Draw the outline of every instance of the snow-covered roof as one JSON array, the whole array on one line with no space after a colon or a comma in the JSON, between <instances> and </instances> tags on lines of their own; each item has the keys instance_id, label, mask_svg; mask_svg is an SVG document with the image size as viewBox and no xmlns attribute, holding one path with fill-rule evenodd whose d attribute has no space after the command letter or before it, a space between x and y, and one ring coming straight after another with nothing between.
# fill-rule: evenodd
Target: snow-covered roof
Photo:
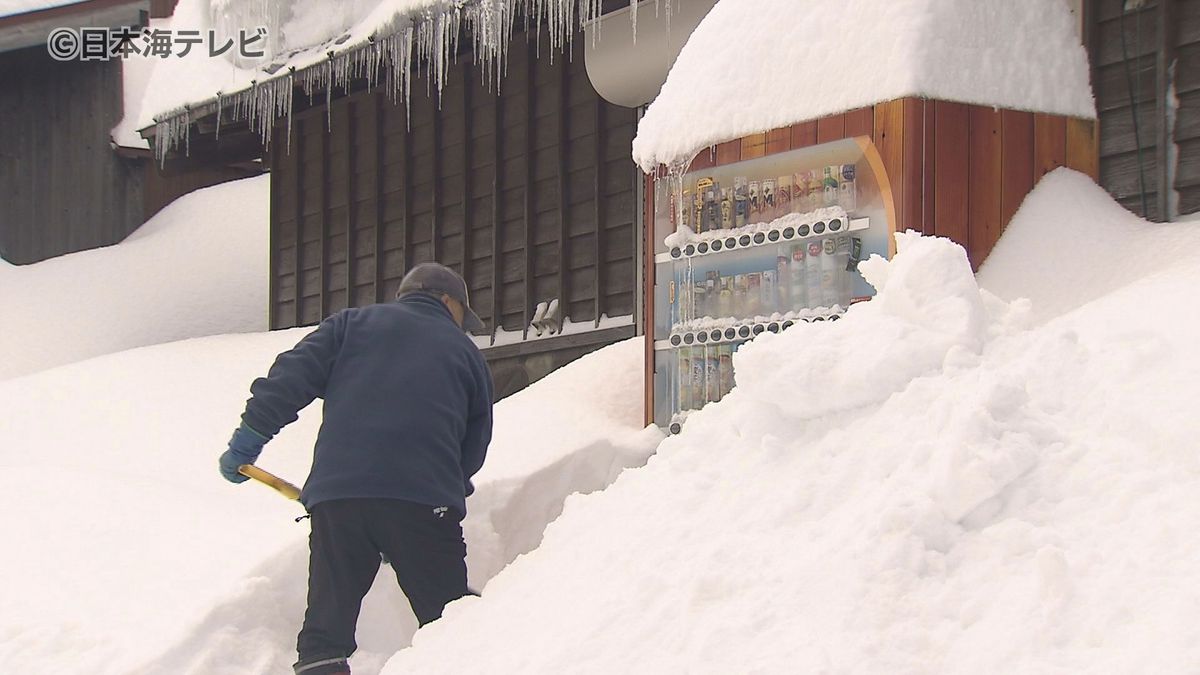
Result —
<instances>
[{"instance_id":1,"label":"snow-covered roof","mask_svg":"<svg viewBox=\"0 0 1200 675\"><path fill-rule=\"evenodd\" d=\"M215 30L218 36L237 36L240 30L254 31L259 25L267 27L267 39L255 45L268 53L259 59L238 58L233 49L226 57L210 58L207 49L194 49L184 58L172 56L156 66L142 106L138 129L155 125L156 149L161 155L185 140L190 121L213 112L223 119L247 119L267 140L275 117L290 114L293 87L300 84L307 92L327 95L353 78L367 77L397 98L407 95L412 68L427 72L440 90L442 79L456 54L460 34L464 29L485 72L498 79L514 24L523 20L517 12L550 25L550 52L558 50L582 26L601 14L601 0L356 0L345 2L318 0L296 3L285 0L180 0L172 20L172 30Z\"/></svg>"},{"instance_id":2,"label":"snow-covered roof","mask_svg":"<svg viewBox=\"0 0 1200 675\"><path fill-rule=\"evenodd\" d=\"M641 121L633 146L634 160L648 172L656 165L688 160L699 150L717 143L885 101L913 96L1088 118L1096 117L1087 59L1067 3L1062 0L721 0L691 35L658 95Z\"/></svg>"}]
</instances>

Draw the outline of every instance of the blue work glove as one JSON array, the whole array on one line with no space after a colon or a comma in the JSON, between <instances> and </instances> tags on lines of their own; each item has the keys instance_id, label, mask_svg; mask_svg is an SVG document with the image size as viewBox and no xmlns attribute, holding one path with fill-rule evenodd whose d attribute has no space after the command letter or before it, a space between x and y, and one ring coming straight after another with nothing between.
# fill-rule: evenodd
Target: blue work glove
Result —
<instances>
[{"instance_id":1,"label":"blue work glove","mask_svg":"<svg viewBox=\"0 0 1200 675\"><path fill-rule=\"evenodd\" d=\"M261 452L263 446L269 439L251 428L243 422L232 436L227 450L220 456L219 467L221 475L227 480L234 483L240 483L249 479L237 471L240 466L246 464L253 464Z\"/></svg>"}]
</instances>

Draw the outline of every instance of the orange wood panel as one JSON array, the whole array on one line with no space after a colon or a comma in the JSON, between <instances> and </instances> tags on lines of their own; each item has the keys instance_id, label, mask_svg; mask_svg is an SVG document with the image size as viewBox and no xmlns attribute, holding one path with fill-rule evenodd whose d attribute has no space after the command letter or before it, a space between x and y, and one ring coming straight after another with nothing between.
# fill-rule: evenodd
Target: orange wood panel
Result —
<instances>
[{"instance_id":1,"label":"orange wood panel","mask_svg":"<svg viewBox=\"0 0 1200 675\"><path fill-rule=\"evenodd\" d=\"M908 177L904 170L904 100L895 100L875 105L874 111L874 140L890 182L895 206L897 221L894 226L898 232L914 226L908 219L906 198L909 192L907 188Z\"/></svg>"},{"instance_id":2,"label":"orange wood panel","mask_svg":"<svg viewBox=\"0 0 1200 675\"><path fill-rule=\"evenodd\" d=\"M923 116L926 103L925 99L905 98L902 103L903 126L902 147L902 169L905 174L903 185L904 195L902 199L904 211L900 217L905 226L918 231L925 231L926 224L923 219L923 197L922 192L924 184L923 164L921 160L924 144Z\"/></svg>"},{"instance_id":3,"label":"orange wood panel","mask_svg":"<svg viewBox=\"0 0 1200 675\"><path fill-rule=\"evenodd\" d=\"M845 114L839 114L817 119L817 143L824 143L842 139L846 137L846 121Z\"/></svg>"},{"instance_id":4,"label":"orange wood panel","mask_svg":"<svg viewBox=\"0 0 1200 675\"><path fill-rule=\"evenodd\" d=\"M1066 166L1086 174L1094 180L1099 181L1099 143L1096 121L1077 118L1067 118L1066 123Z\"/></svg>"},{"instance_id":5,"label":"orange wood panel","mask_svg":"<svg viewBox=\"0 0 1200 675\"><path fill-rule=\"evenodd\" d=\"M1002 158L1001 202L1001 228L1006 227L1034 185L1033 170L1034 126L1033 113L1013 110L1003 110L1001 114Z\"/></svg>"},{"instance_id":6,"label":"orange wood panel","mask_svg":"<svg viewBox=\"0 0 1200 675\"><path fill-rule=\"evenodd\" d=\"M874 122L874 107L866 107L848 111L845 115L845 137L867 136L869 137L873 135Z\"/></svg>"},{"instance_id":7,"label":"orange wood panel","mask_svg":"<svg viewBox=\"0 0 1200 675\"><path fill-rule=\"evenodd\" d=\"M1001 112L990 107L970 106L970 113L968 222L969 226L967 251L974 269L978 268L999 238L1001 226L1001 197L1002 171Z\"/></svg>"},{"instance_id":8,"label":"orange wood panel","mask_svg":"<svg viewBox=\"0 0 1200 675\"><path fill-rule=\"evenodd\" d=\"M791 145L791 127L786 127L767 132L767 138L765 152L768 155L786 151L790 149Z\"/></svg>"},{"instance_id":9,"label":"orange wood panel","mask_svg":"<svg viewBox=\"0 0 1200 675\"><path fill-rule=\"evenodd\" d=\"M734 163L740 161L741 157L741 140L735 140L719 144L716 149L716 154L715 161L717 165L722 165Z\"/></svg>"},{"instance_id":10,"label":"orange wood panel","mask_svg":"<svg viewBox=\"0 0 1200 675\"><path fill-rule=\"evenodd\" d=\"M935 230L938 235L947 237L966 247L968 243L968 185L970 164L969 159L969 105L939 101L934 104L936 125L934 131L935 141L934 216Z\"/></svg>"},{"instance_id":11,"label":"orange wood panel","mask_svg":"<svg viewBox=\"0 0 1200 675\"><path fill-rule=\"evenodd\" d=\"M1034 115L1035 136L1034 141L1034 178L1035 182L1047 173L1059 167L1066 165L1066 130L1065 117L1039 113Z\"/></svg>"},{"instance_id":12,"label":"orange wood panel","mask_svg":"<svg viewBox=\"0 0 1200 675\"><path fill-rule=\"evenodd\" d=\"M743 160L761 157L765 155L767 136L765 132L744 137L741 141L741 159Z\"/></svg>"},{"instance_id":13,"label":"orange wood panel","mask_svg":"<svg viewBox=\"0 0 1200 675\"><path fill-rule=\"evenodd\" d=\"M791 148L796 149L810 146L816 144L817 140L817 121L809 121L791 126Z\"/></svg>"},{"instance_id":14,"label":"orange wood panel","mask_svg":"<svg viewBox=\"0 0 1200 675\"><path fill-rule=\"evenodd\" d=\"M935 180L936 172L936 102L932 100L926 100L922 115L923 137L924 141L921 158L923 179L922 194L922 221L925 233L931 235L937 235L935 214L936 194L936 184Z\"/></svg>"}]
</instances>

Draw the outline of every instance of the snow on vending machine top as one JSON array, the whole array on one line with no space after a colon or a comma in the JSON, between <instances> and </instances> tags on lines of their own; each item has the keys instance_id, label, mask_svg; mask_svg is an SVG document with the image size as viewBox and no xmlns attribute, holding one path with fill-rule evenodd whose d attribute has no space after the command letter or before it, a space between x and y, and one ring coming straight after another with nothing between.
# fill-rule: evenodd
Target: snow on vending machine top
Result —
<instances>
[{"instance_id":1,"label":"snow on vending machine top","mask_svg":"<svg viewBox=\"0 0 1200 675\"><path fill-rule=\"evenodd\" d=\"M697 169L671 173L655 180L653 206L654 266L652 348L653 421L676 434L692 412L725 396L734 387L733 354L741 345L765 332L781 332L800 322L837 321L851 304L869 298L874 292L857 271L857 263L872 254L889 255L896 216L890 188L879 154L869 137L856 137L761 157Z\"/></svg>"}]
</instances>

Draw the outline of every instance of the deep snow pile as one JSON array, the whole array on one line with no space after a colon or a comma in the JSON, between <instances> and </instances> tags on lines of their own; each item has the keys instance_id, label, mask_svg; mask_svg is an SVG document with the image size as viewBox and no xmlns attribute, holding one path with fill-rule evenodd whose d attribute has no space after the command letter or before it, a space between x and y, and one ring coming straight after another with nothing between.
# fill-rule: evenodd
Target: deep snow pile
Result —
<instances>
[{"instance_id":1,"label":"deep snow pile","mask_svg":"<svg viewBox=\"0 0 1200 675\"><path fill-rule=\"evenodd\" d=\"M625 473L602 494L571 498L539 548L496 576L484 597L461 600L386 665L384 674L474 672L481 663L494 673L768 673L1190 673L1200 661L1200 546L1200 457L1194 449L1200 426L1193 404L1200 399L1200 316L1186 308L1200 279L1200 230L1177 224L1179 250L1122 275L1127 283L1066 312L1085 263L1060 265L1052 285L1033 289L1032 305L1058 303L1060 318L1037 326L1028 301L1005 302L978 288L963 250L949 241L904 234L895 260L863 263L864 272L880 291L875 301L855 306L837 323L799 324L778 335L765 334L736 354L737 388L689 419L682 434L665 441L645 468ZM1063 175L1038 187L1031 201L1066 209L1108 200ZM1124 230L1106 229L1116 248L1141 246L1148 226L1127 215ZM1050 267L1073 252L1034 246L1009 259ZM1065 215L1047 206L1037 227L1052 230Z\"/></svg>"},{"instance_id":2,"label":"deep snow pile","mask_svg":"<svg viewBox=\"0 0 1200 675\"><path fill-rule=\"evenodd\" d=\"M269 177L265 175L202 189L177 199L118 245L61 256L32 265L16 266L0 260L0 316L4 316L7 329L0 333L0 380L119 350L205 335L265 330L267 313Z\"/></svg>"},{"instance_id":3,"label":"deep snow pile","mask_svg":"<svg viewBox=\"0 0 1200 675\"><path fill-rule=\"evenodd\" d=\"M1091 118L1095 117L1087 57L1066 2L1062 0L788 0L720 0L687 40L659 94L640 121L632 157L648 173L658 164L690 160L700 149L724 141L889 100L913 96Z\"/></svg>"},{"instance_id":4,"label":"deep snow pile","mask_svg":"<svg viewBox=\"0 0 1200 675\"><path fill-rule=\"evenodd\" d=\"M286 672L295 658L294 642L305 604L308 524L291 522L302 509L254 482L233 486L218 476L215 463L239 417L251 380L265 372L275 354L297 342L305 328L273 333L217 336L127 351L0 383L0 407L7 415L0 429L0 540L7 542L0 569L0 673L160 673L164 675ZM465 522L472 584L478 587L518 555L537 545L544 525L557 516L567 493L603 489L624 467L642 464L662 437L658 430L641 428L642 347L635 339L590 354L496 405L496 433ZM384 568L361 617L355 673L376 673L388 656L407 644L416 624L388 568ZM267 446L258 464L298 483L306 476L320 413L320 404L311 406Z\"/></svg>"}]
</instances>

